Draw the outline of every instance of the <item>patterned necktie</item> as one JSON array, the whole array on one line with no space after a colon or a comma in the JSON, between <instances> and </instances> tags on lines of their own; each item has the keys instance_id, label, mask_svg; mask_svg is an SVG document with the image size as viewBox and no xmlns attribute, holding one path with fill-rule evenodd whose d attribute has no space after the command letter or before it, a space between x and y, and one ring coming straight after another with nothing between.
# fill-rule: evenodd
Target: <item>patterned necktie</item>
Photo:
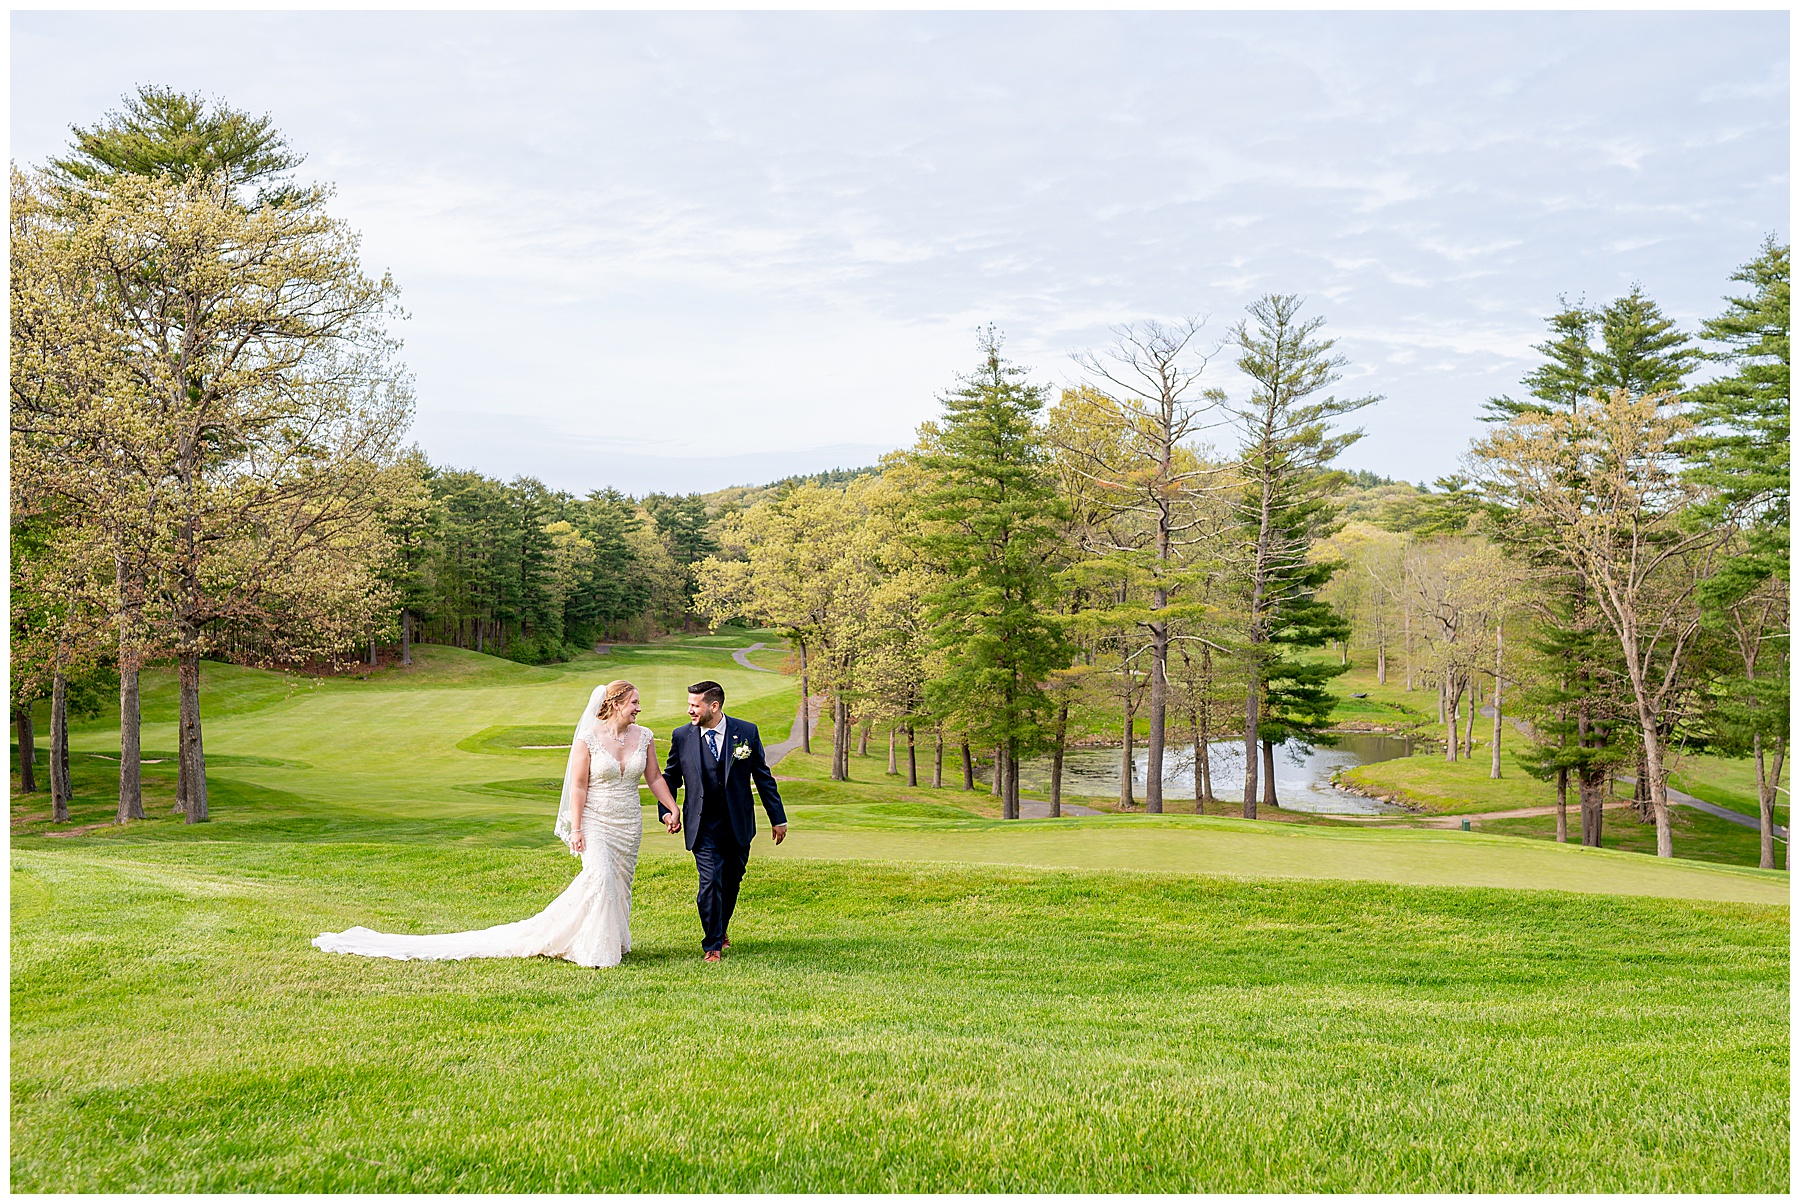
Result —
<instances>
[{"instance_id":1,"label":"patterned necktie","mask_svg":"<svg viewBox=\"0 0 1800 1204\"><path fill-rule=\"evenodd\" d=\"M717 761L719 753L717 739L718 732L715 729L706 731L706 735L709 752L713 760Z\"/></svg>"}]
</instances>

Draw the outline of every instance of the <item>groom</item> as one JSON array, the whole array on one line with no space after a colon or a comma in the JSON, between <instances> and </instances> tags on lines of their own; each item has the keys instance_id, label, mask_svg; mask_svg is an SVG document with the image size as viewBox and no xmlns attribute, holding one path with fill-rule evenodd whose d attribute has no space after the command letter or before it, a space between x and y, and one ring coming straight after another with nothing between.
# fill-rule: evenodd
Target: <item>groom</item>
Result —
<instances>
[{"instance_id":1,"label":"groom","mask_svg":"<svg viewBox=\"0 0 1800 1204\"><path fill-rule=\"evenodd\" d=\"M776 782L765 761L757 726L723 715L724 689L710 679L689 686L688 711L692 723L672 734L664 778L672 792L687 786L680 817L658 800L659 816L672 833L686 827L686 845L696 858L699 880L697 902L704 933L703 960L716 963L730 943L727 933L756 831L750 788L752 778L769 817L775 843L784 841L787 825Z\"/></svg>"}]
</instances>

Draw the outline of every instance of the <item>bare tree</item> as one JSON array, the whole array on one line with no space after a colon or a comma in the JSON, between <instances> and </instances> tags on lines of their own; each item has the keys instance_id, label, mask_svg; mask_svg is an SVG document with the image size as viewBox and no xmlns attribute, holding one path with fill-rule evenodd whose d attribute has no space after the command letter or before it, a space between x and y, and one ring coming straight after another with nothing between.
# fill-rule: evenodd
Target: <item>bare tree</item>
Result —
<instances>
[{"instance_id":1,"label":"bare tree","mask_svg":"<svg viewBox=\"0 0 1800 1204\"><path fill-rule=\"evenodd\" d=\"M1174 597L1192 577L1185 563L1198 538L1202 512L1189 504L1192 495L1217 479L1219 469L1204 463L1186 446L1202 429L1201 417L1223 399L1217 390L1193 396L1209 359L1196 348L1204 319L1190 317L1171 325L1149 319L1113 328L1114 342L1102 351L1078 353L1074 358L1095 381L1106 404L1095 408L1095 416L1116 430L1117 439L1083 441L1076 464L1113 498L1116 508L1139 515L1146 544L1109 547L1103 551L1128 554L1147 570L1148 612L1134 625L1147 632L1150 652L1146 811L1163 812L1162 775L1168 730L1170 623L1194 609Z\"/></svg>"}]
</instances>

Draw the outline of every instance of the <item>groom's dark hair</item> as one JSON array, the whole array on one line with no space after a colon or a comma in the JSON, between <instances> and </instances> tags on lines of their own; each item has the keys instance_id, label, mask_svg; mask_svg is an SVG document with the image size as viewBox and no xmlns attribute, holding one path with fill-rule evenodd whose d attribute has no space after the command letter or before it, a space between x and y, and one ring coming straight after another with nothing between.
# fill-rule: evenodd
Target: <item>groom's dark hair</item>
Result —
<instances>
[{"instance_id":1,"label":"groom's dark hair","mask_svg":"<svg viewBox=\"0 0 1800 1204\"><path fill-rule=\"evenodd\" d=\"M706 680L695 684L688 687L688 694L701 696L703 702L716 704L722 707L725 700L725 693L723 687L718 683L710 680Z\"/></svg>"}]
</instances>

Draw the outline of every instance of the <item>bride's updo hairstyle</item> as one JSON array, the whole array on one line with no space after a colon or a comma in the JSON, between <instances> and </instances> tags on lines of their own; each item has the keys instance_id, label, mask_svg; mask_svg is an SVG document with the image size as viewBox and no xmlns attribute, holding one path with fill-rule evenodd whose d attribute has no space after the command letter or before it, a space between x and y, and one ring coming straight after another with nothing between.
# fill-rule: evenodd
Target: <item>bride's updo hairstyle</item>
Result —
<instances>
[{"instance_id":1,"label":"bride's updo hairstyle","mask_svg":"<svg viewBox=\"0 0 1800 1204\"><path fill-rule=\"evenodd\" d=\"M637 689L633 684L621 679L609 683L597 708L596 715L599 720L607 720L624 702L627 697Z\"/></svg>"}]
</instances>

